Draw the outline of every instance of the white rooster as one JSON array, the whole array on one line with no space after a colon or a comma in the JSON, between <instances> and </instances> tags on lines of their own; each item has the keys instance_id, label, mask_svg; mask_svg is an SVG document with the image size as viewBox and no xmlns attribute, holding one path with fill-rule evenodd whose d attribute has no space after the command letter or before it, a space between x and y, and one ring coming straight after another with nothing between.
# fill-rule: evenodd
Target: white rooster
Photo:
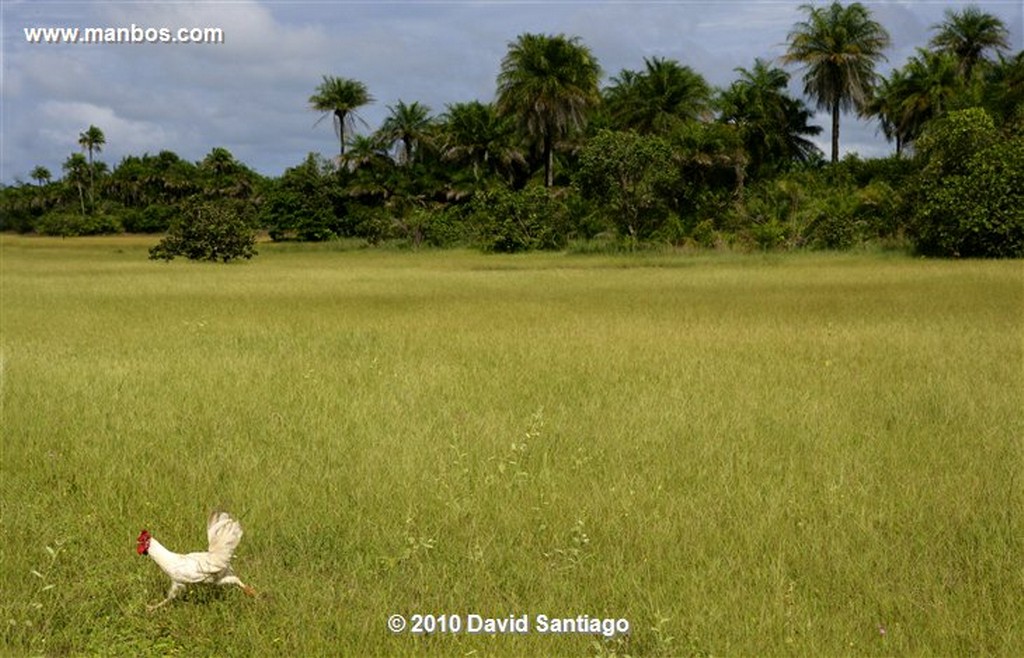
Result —
<instances>
[{"instance_id":1,"label":"white rooster","mask_svg":"<svg viewBox=\"0 0 1024 658\"><path fill-rule=\"evenodd\" d=\"M146 529L142 530L137 541L137 554L149 555L171 579L172 583L166 598L157 604L147 606L148 611L152 611L171 601L190 583L211 583L219 585L237 585L248 595L255 596L255 590L241 581L233 572L230 562L243 534L241 524L228 513L215 511L210 516L207 523L208 548L207 552L194 552L182 555L171 551L158 542Z\"/></svg>"}]
</instances>

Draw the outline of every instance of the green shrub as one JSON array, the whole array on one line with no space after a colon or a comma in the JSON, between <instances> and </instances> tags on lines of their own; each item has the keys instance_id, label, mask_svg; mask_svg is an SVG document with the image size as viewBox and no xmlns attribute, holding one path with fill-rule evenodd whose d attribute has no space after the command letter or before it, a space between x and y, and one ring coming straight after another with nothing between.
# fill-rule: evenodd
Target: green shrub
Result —
<instances>
[{"instance_id":1,"label":"green shrub","mask_svg":"<svg viewBox=\"0 0 1024 658\"><path fill-rule=\"evenodd\" d=\"M428 246L437 247L450 247L465 242L466 234L462 208L458 206L437 206L416 206L399 217L385 219L389 224L386 230L388 237L404 240L412 247ZM382 212L379 217L386 218L390 216Z\"/></svg>"},{"instance_id":2,"label":"green shrub","mask_svg":"<svg viewBox=\"0 0 1024 658\"><path fill-rule=\"evenodd\" d=\"M455 205L450 205L438 208L424 209L426 220L424 228L424 241L431 246L440 247L450 247L464 243L467 239L467 234L465 217L466 211L463 206Z\"/></svg>"},{"instance_id":3,"label":"green shrub","mask_svg":"<svg viewBox=\"0 0 1024 658\"><path fill-rule=\"evenodd\" d=\"M170 261L180 255L192 260L217 261L227 262L240 258L250 259L257 254L255 247L255 234L249 214L241 204L227 201L213 202L208 201L187 204L181 216L173 223L166 237L150 250L150 258Z\"/></svg>"},{"instance_id":4,"label":"green shrub","mask_svg":"<svg viewBox=\"0 0 1024 658\"><path fill-rule=\"evenodd\" d=\"M34 223L35 231L41 235L56 236L62 236L66 237L78 235L77 229L81 222L81 214L70 211L60 210L56 210L39 217Z\"/></svg>"},{"instance_id":5,"label":"green shrub","mask_svg":"<svg viewBox=\"0 0 1024 658\"><path fill-rule=\"evenodd\" d=\"M153 204L144 208L126 210L122 216L122 224L126 232L133 233L156 233L168 231L172 221L179 211L175 206L164 204Z\"/></svg>"},{"instance_id":6,"label":"green shrub","mask_svg":"<svg viewBox=\"0 0 1024 658\"><path fill-rule=\"evenodd\" d=\"M856 202L855 214L863 223L869 237L889 238L899 235L902 229L901 207L902 201L901 196L892 185L881 179L872 181L855 192Z\"/></svg>"},{"instance_id":7,"label":"green shrub","mask_svg":"<svg viewBox=\"0 0 1024 658\"><path fill-rule=\"evenodd\" d=\"M476 238L486 251L509 253L542 249L556 249L564 247L568 239L569 212L558 192L539 186L531 186L521 190L495 189L476 195L470 205L470 219L477 232Z\"/></svg>"},{"instance_id":8,"label":"green shrub","mask_svg":"<svg viewBox=\"0 0 1024 658\"><path fill-rule=\"evenodd\" d=\"M748 234L750 238L757 247L763 250L772 250L782 248L791 238L790 229L783 223L775 219L772 219L766 222L752 225L748 230Z\"/></svg>"},{"instance_id":9,"label":"green shrub","mask_svg":"<svg viewBox=\"0 0 1024 658\"><path fill-rule=\"evenodd\" d=\"M864 187L876 182L884 182L894 187L899 187L915 173L917 166L913 159L893 155L889 157L864 159L854 156L847 156L837 165L837 169L853 183L859 187Z\"/></svg>"},{"instance_id":10,"label":"green shrub","mask_svg":"<svg viewBox=\"0 0 1024 658\"><path fill-rule=\"evenodd\" d=\"M770 180L759 181L747 189L742 199L723 212L723 227L747 236L756 246L765 249L784 248L845 249L880 238L887 239L901 234L903 226L901 196L886 180L872 177L857 178L848 170L853 167L872 168L867 162L847 158L835 172L830 170L793 172ZM901 166L889 163L878 169ZM859 186L858 180L868 181Z\"/></svg>"},{"instance_id":11,"label":"green shrub","mask_svg":"<svg viewBox=\"0 0 1024 658\"><path fill-rule=\"evenodd\" d=\"M121 233L123 229L117 216L113 213L101 212L84 216L80 213L68 210L55 210L41 216L35 223L35 231L42 235L62 236L67 237Z\"/></svg>"},{"instance_id":12,"label":"green shrub","mask_svg":"<svg viewBox=\"0 0 1024 658\"><path fill-rule=\"evenodd\" d=\"M695 243L702 247L709 248L714 247L718 237L713 220L705 219L697 224L691 232L691 236Z\"/></svg>"},{"instance_id":13,"label":"green shrub","mask_svg":"<svg viewBox=\"0 0 1024 658\"><path fill-rule=\"evenodd\" d=\"M839 189L811 203L804 215L806 224L803 233L803 243L812 248L837 250L846 249L864 240L867 234L865 221L856 214L857 198L851 189Z\"/></svg>"},{"instance_id":14,"label":"green shrub","mask_svg":"<svg viewBox=\"0 0 1024 658\"><path fill-rule=\"evenodd\" d=\"M918 154L918 164L924 177L933 180L947 176L965 173L966 164L974 154L986 148L998 140L999 134L991 117L982 108L971 108L953 112L942 118L929 123L923 135L916 143Z\"/></svg>"},{"instance_id":15,"label":"green shrub","mask_svg":"<svg viewBox=\"0 0 1024 658\"><path fill-rule=\"evenodd\" d=\"M809 186L800 175L793 175L760 182L748 189L742 201L733 205L726 214L725 227L740 230L771 222L782 223L793 222L796 214L802 210L813 192L808 191Z\"/></svg>"},{"instance_id":16,"label":"green shrub","mask_svg":"<svg viewBox=\"0 0 1024 658\"><path fill-rule=\"evenodd\" d=\"M923 255L950 257L1018 258L1024 256L1024 138L1015 138L986 147L969 159L963 175L952 175L926 181L922 187L915 219L915 245Z\"/></svg>"},{"instance_id":17,"label":"green shrub","mask_svg":"<svg viewBox=\"0 0 1024 658\"><path fill-rule=\"evenodd\" d=\"M981 109L974 108L950 114L930 127L920 141L921 173L907 203L913 216L911 230L916 249L925 256L956 257L1014 258L1024 256L1024 135L1001 139L990 117Z\"/></svg>"}]
</instances>

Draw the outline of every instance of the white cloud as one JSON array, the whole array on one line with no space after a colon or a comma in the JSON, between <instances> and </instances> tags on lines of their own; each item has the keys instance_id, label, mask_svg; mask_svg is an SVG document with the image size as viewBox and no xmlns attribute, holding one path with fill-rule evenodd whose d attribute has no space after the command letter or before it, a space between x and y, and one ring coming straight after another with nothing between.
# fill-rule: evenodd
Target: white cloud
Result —
<instances>
[{"instance_id":1,"label":"white cloud","mask_svg":"<svg viewBox=\"0 0 1024 658\"><path fill-rule=\"evenodd\" d=\"M69 151L77 150L78 135L92 124L103 129L107 144L116 144L119 152L140 154L170 148L181 141L174 133L157 124L148 122L128 119L118 115L114 109L83 102L46 101L40 107L40 122L39 135L53 146Z\"/></svg>"}]
</instances>

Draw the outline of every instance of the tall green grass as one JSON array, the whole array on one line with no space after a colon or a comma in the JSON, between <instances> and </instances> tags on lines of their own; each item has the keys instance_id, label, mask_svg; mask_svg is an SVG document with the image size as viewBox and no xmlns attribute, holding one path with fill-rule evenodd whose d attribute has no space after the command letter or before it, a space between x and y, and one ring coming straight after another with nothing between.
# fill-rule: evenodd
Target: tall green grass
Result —
<instances>
[{"instance_id":1,"label":"tall green grass","mask_svg":"<svg viewBox=\"0 0 1024 658\"><path fill-rule=\"evenodd\" d=\"M402 253L263 245L254 262L227 266L149 262L144 239L61 240L4 237L2 241L2 514L0 616L5 653L63 655L844 655L1016 655L1024 645L1024 438L1024 274L1020 262L934 262L889 255L691 256L485 256L468 252ZM169 583L154 563L133 553L142 526L175 551L202 550L206 513L216 506L237 514L247 531L236 557L237 573L263 593L257 599L201 586L153 615L144 606L162 597ZM625 636L391 634L385 623L393 613L625 617L632 631Z\"/></svg>"}]
</instances>

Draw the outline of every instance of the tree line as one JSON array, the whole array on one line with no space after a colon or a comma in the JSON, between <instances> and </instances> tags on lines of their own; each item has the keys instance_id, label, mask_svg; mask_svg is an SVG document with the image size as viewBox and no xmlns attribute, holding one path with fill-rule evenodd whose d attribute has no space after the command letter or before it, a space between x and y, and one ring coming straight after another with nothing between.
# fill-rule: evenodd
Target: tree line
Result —
<instances>
[{"instance_id":1,"label":"tree line","mask_svg":"<svg viewBox=\"0 0 1024 658\"><path fill-rule=\"evenodd\" d=\"M727 88L715 89L697 71L675 60L649 56L637 70L621 70L601 88L602 68L579 37L524 33L509 45L497 75L495 100L451 103L439 113L421 103L398 100L378 129L361 133L360 109L375 101L365 83L326 74L308 99L308 107L333 124L337 138L335 159L312 154L277 177L262 177L219 147L194 164L169 151L126 157L112 170L96 158L106 144L102 130L92 125L80 134L81 153L69 155L58 180L42 166L29 173L33 181L3 188L0 229L68 236L122 231L168 233L154 256L224 259L252 255L255 231L263 230L274 240L318 241L338 238L432 246L475 245L492 252L537 249L632 249L651 244L772 249L803 248L841 249L868 242L910 248L927 255L1005 257L1024 256L1024 52L1009 54L1009 32L1001 20L974 7L948 11L927 45L885 78L876 72L891 39L864 4L804 6L779 63L756 59ZM882 134L895 145L895 156L873 159L839 158L841 114L852 111L877 121ZM824 131L812 123L814 108L828 112L831 146L828 160L811 139ZM804 98L790 96L788 65L802 75Z\"/></svg>"}]
</instances>

